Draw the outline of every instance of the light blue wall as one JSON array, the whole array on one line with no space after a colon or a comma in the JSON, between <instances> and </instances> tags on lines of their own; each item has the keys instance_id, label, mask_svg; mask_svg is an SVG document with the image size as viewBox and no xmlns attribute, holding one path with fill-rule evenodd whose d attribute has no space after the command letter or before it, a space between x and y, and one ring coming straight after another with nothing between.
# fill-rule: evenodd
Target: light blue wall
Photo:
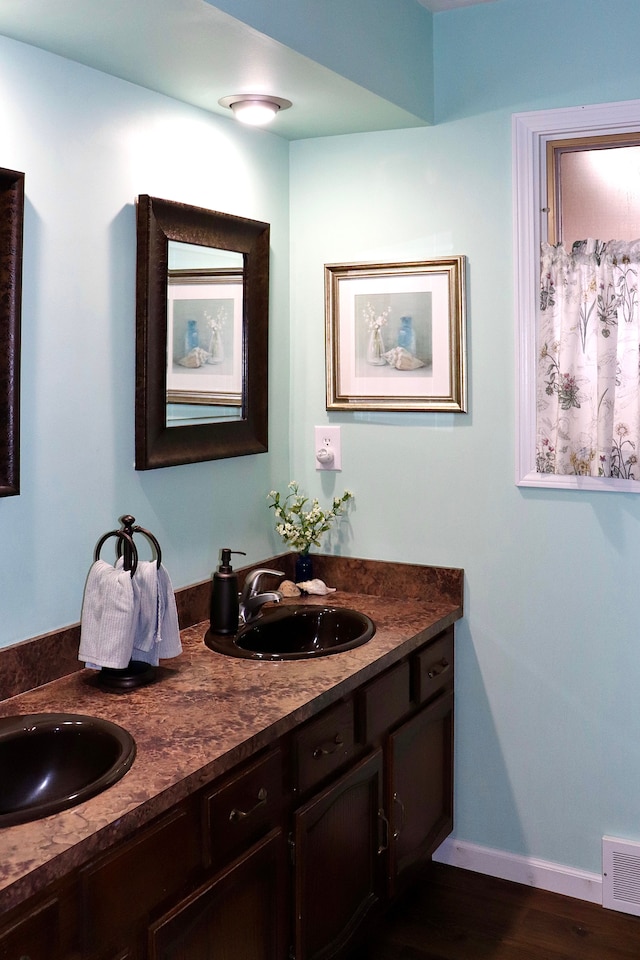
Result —
<instances>
[{"instance_id":1,"label":"light blue wall","mask_svg":"<svg viewBox=\"0 0 640 960\"><path fill-rule=\"evenodd\" d=\"M26 172L26 212L24 229L21 496L0 500L0 647L80 620L83 586L97 539L129 511L158 537L175 587L200 581L210 576L222 545L246 550L250 561L269 555L274 545L267 520L266 495L280 476L288 474L288 282L289 275L288 144L272 134L242 129L231 119L216 117L25 45L0 37L0 166ZM271 321L275 345L270 358L271 404L270 453L262 455L144 472L134 471L135 199L140 192L271 222Z\"/></svg>"},{"instance_id":2,"label":"light blue wall","mask_svg":"<svg viewBox=\"0 0 640 960\"><path fill-rule=\"evenodd\" d=\"M433 121L433 15L423 6L414 0L324 0L320 3L309 0L280 0L276 3L266 3L262 0L206 0L218 8L265 34L429 122Z\"/></svg>"},{"instance_id":3,"label":"light blue wall","mask_svg":"<svg viewBox=\"0 0 640 960\"><path fill-rule=\"evenodd\" d=\"M630 99L638 97L638 67L636 51L640 12L637 0L585 0L497 0L435 16L434 48L437 122L504 109L512 112L547 107Z\"/></svg>"},{"instance_id":4,"label":"light blue wall","mask_svg":"<svg viewBox=\"0 0 640 960\"><path fill-rule=\"evenodd\" d=\"M465 567L465 617L457 633L456 835L462 839L599 873L602 834L640 839L640 622L637 597L640 580L640 496L518 490L514 483L515 392L511 161L511 113L528 109L640 97L640 6L633 0L502 1L435 16L436 106L439 123L430 128L298 142L291 146L291 307L292 471L299 481L330 493L332 480L313 473L312 426L325 422L342 423L343 471L335 482L356 492L351 540L344 548L355 555ZM461 253L468 257L470 414L326 414L324 403L323 263L368 260L401 261Z\"/></svg>"}]
</instances>

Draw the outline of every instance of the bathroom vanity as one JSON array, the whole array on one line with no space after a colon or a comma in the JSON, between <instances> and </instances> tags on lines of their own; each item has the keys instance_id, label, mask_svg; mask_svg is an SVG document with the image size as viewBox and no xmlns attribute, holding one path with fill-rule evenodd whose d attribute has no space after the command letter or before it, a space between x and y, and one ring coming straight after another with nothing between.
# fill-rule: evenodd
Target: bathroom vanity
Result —
<instances>
[{"instance_id":1,"label":"bathroom vanity","mask_svg":"<svg viewBox=\"0 0 640 960\"><path fill-rule=\"evenodd\" d=\"M402 891L452 828L454 648L453 623L462 616L462 571L410 567L399 572L422 571L422 583L407 585L380 575L388 565L367 565L349 571L349 591L340 588L330 602L359 609L376 622L376 635L361 648L312 660L264 663L229 658L205 648L206 621L182 631L184 655L162 668L159 683L123 695L100 691L87 670L0 703L0 715L56 708L109 717L133 733L139 748L135 763L123 779L100 796L45 820L0 830L0 959L7 960L172 960L223 956L240 960L318 960L345 954L390 901Z\"/></svg>"}]
</instances>

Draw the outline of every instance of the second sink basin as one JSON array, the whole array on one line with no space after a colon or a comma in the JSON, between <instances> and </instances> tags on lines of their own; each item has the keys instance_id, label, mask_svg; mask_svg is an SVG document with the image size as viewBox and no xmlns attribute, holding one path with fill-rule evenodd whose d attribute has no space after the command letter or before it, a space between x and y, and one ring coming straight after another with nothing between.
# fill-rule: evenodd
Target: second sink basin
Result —
<instances>
[{"instance_id":1,"label":"second sink basin","mask_svg":"<svg viewBox=\"0 0 640 960\"><path fill-rule=\"evenodd\" d=\"M118 781L132 765L136 750L134 739L125 729L109 721L84 715L60 713L43 713L0 718L0 828L39 819L72 807L98 794Z\"/></svg>"},{"instance_id":2,"label":"second sink basin","mask_svg":"<svg viewBox=\"0 0 640 960\"><path fill-rule=\"evenodd\" d=\"M242 628L236 636L224 636L208 631L204 642L212 649L231 656L260 660L281 660L302 659L333 654L348 650L366 643L375 634L375 625L368 616L352 609L329 606L287 605L273 609L254 622Z\"/></svg>"}]
</instances>

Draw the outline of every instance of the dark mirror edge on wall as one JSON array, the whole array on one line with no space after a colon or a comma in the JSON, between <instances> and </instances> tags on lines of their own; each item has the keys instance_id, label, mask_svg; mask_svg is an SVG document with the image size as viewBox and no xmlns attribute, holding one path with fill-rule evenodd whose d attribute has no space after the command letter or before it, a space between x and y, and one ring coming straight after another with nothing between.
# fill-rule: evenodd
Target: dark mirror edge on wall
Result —
<instances>
[{"instance_id":1,"label":"dark mirror edge on wall","mask_svg":"<svg viewBox=\"0 0 640 960\"><path fill-rule=\"evenodd\" d=\"M20 357L24 192L25 174L7 169L0 169L0 496L13 496L19 494L20 384Z\"/></svg>"},{"instance_id":2,"label":"dark mirror edge on wall","mask_svg":"<svg viewBox=\"0 0 640 960\"><path fill-rule=\"evenodd\" d=\"M136 359L135 466L140 470L267 452L268 447L268 322L270 225L266 223L140 194L137 201ZM242 419L227 422L168 427L166 416L167 390L167 297L169 240L240 252L244 255L243 332L243 392Z\"/></svg>"}]
</instances>

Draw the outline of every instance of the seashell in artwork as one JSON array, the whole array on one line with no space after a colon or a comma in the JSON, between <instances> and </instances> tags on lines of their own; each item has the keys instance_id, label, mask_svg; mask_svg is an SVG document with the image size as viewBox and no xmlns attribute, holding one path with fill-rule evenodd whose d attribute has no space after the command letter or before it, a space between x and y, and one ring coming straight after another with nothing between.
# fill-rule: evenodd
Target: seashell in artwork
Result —
<instances>
[{"instance_id":1,"label":"seashell in artwork","mask_svg":"<svg viewBox=\"0 0 640 960\"><path fill-rule=\"evenodd\" d=\"M205 350L199 347L195 347L187 354L176 362L183 367L192 368L199 368L205 364L209 355Z\"/></svg>"},{"instance_id":2,"label":"seashell in artwork","mask_svg":"<svg viewBox=\"0 0 640 960\"><path fill-rule=\"evenodd\" d=\"M297 585L303 592L312 595L325 595L334 592L336 592L337 588L330 588L321 580L316 578L308 581L300 582Z\"/></svg>"},{"instance_id":3,"label":"seashell in artwork","mask_svg":"<svg viewBox=\"0 0 640 960\"><path fill-rule=\"evenodd\" d=\"M403 347L396 347L384 353L384 357L388 364L398 370L413 370L425 366L424 362Z\"/></svg>"},{"instance_id":4,"label":"seashell in artwork","mask_svg":"<svg viewBox=\"0 0 640 960\"><path fill-rule=\"evenodd\" d=\"M301 591L292 580L284 580L279 584L278 590L282 595L284 597L298 597L301 595Z\"/></svg>"}]
</instances>

